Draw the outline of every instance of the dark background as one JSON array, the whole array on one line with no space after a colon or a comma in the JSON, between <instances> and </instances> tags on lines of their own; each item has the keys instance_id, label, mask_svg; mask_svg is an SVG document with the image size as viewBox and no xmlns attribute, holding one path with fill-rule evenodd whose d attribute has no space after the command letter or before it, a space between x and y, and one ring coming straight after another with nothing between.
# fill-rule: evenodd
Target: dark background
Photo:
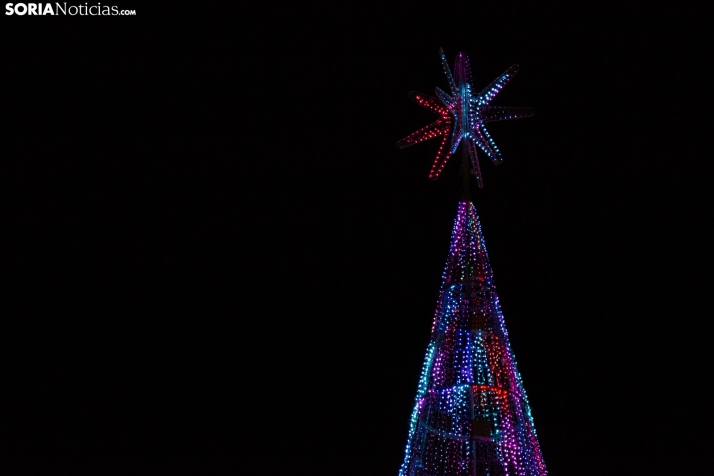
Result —
<instances>
[{"instance_id":1,"label":"dark background","mask_svg":"<svg viewBox=\"0 0 714 476\"><path fill-rule=\"evenodd\" d=\"M397 151L394 142L436 118L407 99L410 90L432 93L435 86L446 87L437 52L443 46L450 63L460 50L470 55L477 90L516 62L522 69L493 104L535 107L536 116L489 127L506 160L499 168L481 158L485 187L475 195L511 341L531 404L546 465L552 475L704 474L711 466L711 396L708 381L711 304L711 155L705 88L709 81L704 14L684 9L488 3L356 7L337 3L317 9L295 2L285 7L120 5L137 10L136 18L3 17L3 123L2 173L9 186L3 266L11 280L2 293L10 309L3 313L0 407L0 472L4 474L227 474L396 475L403 456L410 415L456 209L455 162L436 183L426 178L438 144L434 141Z\"/></svg>"}]
</instances>

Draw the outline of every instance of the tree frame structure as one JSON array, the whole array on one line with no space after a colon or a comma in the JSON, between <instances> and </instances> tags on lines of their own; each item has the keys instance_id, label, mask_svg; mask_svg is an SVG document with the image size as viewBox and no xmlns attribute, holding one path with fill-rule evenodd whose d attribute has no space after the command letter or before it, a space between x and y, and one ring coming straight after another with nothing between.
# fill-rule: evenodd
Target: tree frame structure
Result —
<instances>
[{"instance_id":1,"label":"tree frame structure","mask_svg":"<svg viewBox=\"0 0 714 476\"><path fill-rule=\"evenodd\" d=\"M461 201L454 225L449 256L445 268L431 333L411 419L405 457L399 476L475 475L502 476L543 476L547 474L537 438L529 405L509 342L476 210L472 202Z\"/></svg>"}]
</instances>

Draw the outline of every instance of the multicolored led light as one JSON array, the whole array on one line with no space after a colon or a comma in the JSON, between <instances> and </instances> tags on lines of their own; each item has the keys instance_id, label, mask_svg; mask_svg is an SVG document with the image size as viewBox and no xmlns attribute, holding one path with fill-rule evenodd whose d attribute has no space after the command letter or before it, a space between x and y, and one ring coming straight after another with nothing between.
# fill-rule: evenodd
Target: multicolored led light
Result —
<instances>
[{"instance_id":1,"label":"multicolored led light","mask_svg":"<svg viewBox=\"0 0 714 476\"><path fill-rule=\"evenodd\" d=\"M451 155L455 153L459 145L463 146L471 161L472 172L476 177L478 185L481 189L483 185L477 154L477 145L496 165L503 160L501 153L485 127L484 123L532 116L535 112L530 108L500 107L490 106L491 102L498 93L513 77L518 70L518 65L513 65L478 94L473 86L470 64L468 57L463 53L457 54L453 76L442 50L439 50L451 95L436 87L437 98L415 92L410 92L410 97L420 105L440 116L437 121L411 134L398 142L397 147L402 148L437 137L443 137L429 175L430 180L438 178Z\"/></svg>"},{"instance_id":2,"label":"multicolored led light","mask_svg":"<svg viewBox=\"0 0 714 476\"><path fill-rule=\"evenodd\" d=\"M442 285L411 420L405 457L399 476L543 476L547 474L539 446L528 402L510 345L493 280L493 276L475 208L472 202L461 201L453 230L450 253L444 271Z\"/></svg>"}]
</instances>

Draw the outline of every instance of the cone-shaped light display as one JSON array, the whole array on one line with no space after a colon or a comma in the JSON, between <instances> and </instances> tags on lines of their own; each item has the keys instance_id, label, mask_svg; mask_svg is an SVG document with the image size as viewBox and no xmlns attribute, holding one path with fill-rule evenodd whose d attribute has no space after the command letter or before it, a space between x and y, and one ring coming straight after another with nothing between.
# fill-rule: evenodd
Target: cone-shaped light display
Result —
<instances>
[{"instance_id":1,"label":"cone-shaped light display","mask_svg":"<svg viewBox=\"0 0 714 476\"><path fill-rule=\"evenodd\" d=\"M442 287L436 308L432 330L411 419L405 457L399 476L439 476L443 475L484 476L544 476L546 472L527 399L511 348L493 281L493 276L480 227L480 223L473 202L461 201L453 230L450 253L444 270Z\"/></svg>"}]
</instances>

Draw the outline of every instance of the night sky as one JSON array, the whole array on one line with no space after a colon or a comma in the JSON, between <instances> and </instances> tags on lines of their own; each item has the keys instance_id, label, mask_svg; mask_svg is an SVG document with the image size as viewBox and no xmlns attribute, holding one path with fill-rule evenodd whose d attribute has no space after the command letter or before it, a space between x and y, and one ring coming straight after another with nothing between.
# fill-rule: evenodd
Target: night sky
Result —
<instances>
[{"instance_id":1,"label":"night sky","mask_svg":"<svg viewBox=\"0 0 714 476\"><path fill-rule=\"evenodd\" d=\"M506 323L550 475L646 475L706 474L711 468L710 330L712 303L711 147L704 87L709 81L704 14L680 9L468 2L460 5L354 7L338 2L316 10L303 3L257 7L236 2L232 7L120 5L137 10L137 17L3 17L2 177L8 181L4 230L12 240L1 253L10 283L4 286L0 372L0 474L283 474L396 476L403 457L409 421L457 208L457 163L451 161L437 182L426 178L439 142L435 140L398 151L396 141L437 118L407 98L411 89L433 95L434 87L447 88L437 50L442 46L451 65L459 50L469 54L477 90L516 62L522 69L494 100L493 105L534 107L535 117L493 124L488 128L505 157L498 167L481 155L485 188L474 193Z\"/></svg>"}]
</instances>

